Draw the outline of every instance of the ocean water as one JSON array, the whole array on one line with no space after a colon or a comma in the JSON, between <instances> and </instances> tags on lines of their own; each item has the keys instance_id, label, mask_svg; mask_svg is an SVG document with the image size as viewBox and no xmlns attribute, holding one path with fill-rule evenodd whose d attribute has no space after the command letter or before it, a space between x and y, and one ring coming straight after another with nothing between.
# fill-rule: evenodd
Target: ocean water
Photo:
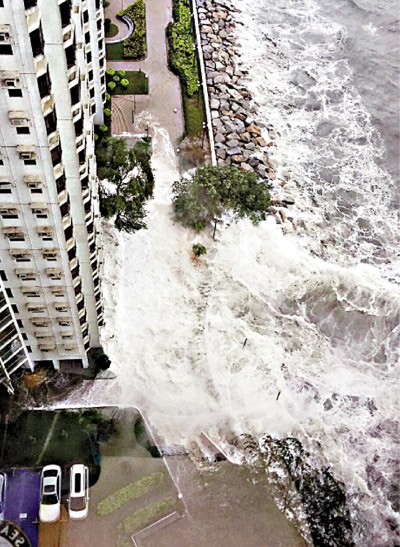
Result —
<instances>
[{"instance_id":1,"label":"ocean water","mask_svg":"<svg viewBox=\"0 0 400 547\"><path fill-rule=\"evenodd\" d=\"M171 185L179 176L173 147L165 130L151 123L153 134L153 164L156 180L154 199L148 205L148 229L131 235L117 233L109 224L105 225L104 248L105 325L102 342L119 377L117 388L100 381L86 399L139 406L165 443L191 445L203 430L217 438L247 432L261 438L263 434L299 437L315 466L327 466L345 485L357 545L386 547L394 544L394 520L398 511L399 427L398 369L400 345L400 304L398 226L397 116L397 15L395 2L367 3L323 0L273 1L234 0L241 11L236 32L242 47L242 62L249 71L247 85L253 90L258 119L265 124L265 136L275 141L270 151L277 173L274 192L292 194L296 204L286 210L287 220L279 226L272 217L256 227L245 220L218 228L216 242L207 231L199 236L175 223L171 203ZM197 262L192 256L192 244L199 241L207 247L207 255Z\"/></svg>"}]
</instances>

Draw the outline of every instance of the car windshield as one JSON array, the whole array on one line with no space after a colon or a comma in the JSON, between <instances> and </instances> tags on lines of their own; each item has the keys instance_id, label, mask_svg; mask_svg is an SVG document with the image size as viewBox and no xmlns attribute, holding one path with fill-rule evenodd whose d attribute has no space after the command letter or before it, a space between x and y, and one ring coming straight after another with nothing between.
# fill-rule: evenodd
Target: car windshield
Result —
<instances>
[{"instance_id":1,"label":"car windshield","mask_svg":"<svg viewBox=\"0 0 400 547\"><path fill-rule=\"evenodd\" d=\"M85 510L86 506L86 501L84 496L80 496L82 497L72 497L70 500L70 509L73 511L81 511Z\"/></svg>"},{"instance_id":2,"label":"car windshield","mask_svg":"<svg viewBox=\"0 0 400 547\"><path fill-rule=\"evenodd\" d=\"M58 503L58 498L56 494L44 494L42 497L42 502L40 502L44 505L53 505Z\"/></svg>"}]
</instances>

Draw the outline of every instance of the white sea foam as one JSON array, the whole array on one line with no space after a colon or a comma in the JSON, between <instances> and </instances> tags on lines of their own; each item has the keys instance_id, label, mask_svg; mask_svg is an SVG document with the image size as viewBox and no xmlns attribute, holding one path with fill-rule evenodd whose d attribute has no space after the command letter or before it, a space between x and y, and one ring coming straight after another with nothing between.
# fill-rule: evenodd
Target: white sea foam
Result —
<instances>
[{"instance_id":1,"label":"white sea foam","mask_svg":"<svg viewBox=\"0 0 400 547\"><path fill-rule=\"evenodd\" d=\"M208 250L206 258L198 262L192 259L191 246L199 237L174 222L171 205L171 185L178 176L172 147L163 131L155 131L153 164L156 176L155 198L149 205L148 229L132 235L121 234L108 227L105 244L105 327L102 342L112 361L112 369L119 374L118 403L139 405L166 442L190 444L203 429L222 437L226 432L298 436L309 451L314 464L329 465L339 479L346 481L350 500L358 503L362 494L364 511L353 515L363 528L366 517L384 538L383 515L388 515L385 485L379 486L384 468L388 474L396 454L390 443L396 427L397 398L394 366L398 359L400 294L372 266L362 265L345 268L312 255L300 245L297 233L285 236L272 219L255 226L244 220L218 231L216 242L203 233L201 240ZM104 400L103 383L98 382L91 398ZM276 401L278 389L283 390L280 399ZM379 474L374 484L372 474Z\"/></svg>"}]
</instances>

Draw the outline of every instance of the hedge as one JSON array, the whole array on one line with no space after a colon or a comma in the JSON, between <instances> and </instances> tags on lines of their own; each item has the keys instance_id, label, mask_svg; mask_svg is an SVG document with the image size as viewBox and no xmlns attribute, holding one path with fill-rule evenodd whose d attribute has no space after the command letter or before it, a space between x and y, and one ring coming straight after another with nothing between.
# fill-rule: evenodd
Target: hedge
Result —
<instances>
[{"instance_id":1,"label":"hedge","mask_svg":"<svg viewBox=\"0 0 400 547\"><path fill-rule=\"evenodd\" d=\"M120 18L124 15L128 16L132 21L134 25L134 29L130 37L123 42L123 54L125 58L140 59L144 58L147 52L146 41L146 17L145 0L137 0L134 4L129 5L126 9L118 11L117 14Z\"/></svg>"}]
</instances>

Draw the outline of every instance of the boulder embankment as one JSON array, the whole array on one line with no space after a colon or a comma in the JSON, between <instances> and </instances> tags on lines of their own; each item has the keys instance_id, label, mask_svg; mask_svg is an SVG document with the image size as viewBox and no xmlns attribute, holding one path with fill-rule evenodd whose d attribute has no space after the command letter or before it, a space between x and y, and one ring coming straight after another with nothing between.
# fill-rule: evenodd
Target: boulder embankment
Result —
<instances>
[{"instance_id":1,"label":"boulder embankment","mask_svg":"<svg viewBox=\"0 0 400 547\"><path fill-rule=\"evenodd\" d=\"M205 65L213 134L215 143L215 149L218 165L231 164L244 170L255 171L261 178L271 180L275 178L273 167L268 159L267 149L274 144L265 136L268 132L255 120L255 106L246 82L247 71L240 66L238 50L236 43L235 32L236 25L235 18L238 12L229 0L196 0L199 21L201 44Z\"/></svg>"}]
</instances>

